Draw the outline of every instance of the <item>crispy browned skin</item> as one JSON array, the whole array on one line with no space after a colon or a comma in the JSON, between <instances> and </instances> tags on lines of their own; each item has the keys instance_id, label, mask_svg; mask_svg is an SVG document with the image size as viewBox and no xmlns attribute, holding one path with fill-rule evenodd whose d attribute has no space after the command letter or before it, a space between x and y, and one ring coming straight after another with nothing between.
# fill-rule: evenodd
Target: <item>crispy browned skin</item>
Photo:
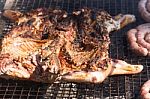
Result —
<instances>
[{"instance_id":1,"label":"crispy browned skin","mask_svg":"<svg viewBox=\"0 0 150 99\"><path fill-rule=\"evenodd\" d=\"M2 46L0 64L1 70L0 68L0 73L4 75L1 76L5 77L9 75L11 77L15 78L28 79L39 82L45 82L47 83L54 82L59 75L58 72L59 67L55 61L57 56L54 55L55 51L59 50L64 41L57 36L59 32L59 31L55 29L57 24L57 21L62 19L64 17L65 19L66 12L63 12L63 10L56 9L52 10L50 8L50 10L39 8L40 9L33 10L27 13L17 17L16 19L10 18L10 19L15 21L19 24L13 28L7 35L5 35L2 41ZM7 13L11 11L9 10L10 11L5 11L4 14L5 16L10 14L12 13L6 14ZM8 54L9 57L6 58L4 57ZM18 67L23 67L21 68L16 68ZM21 71L26 71L24 72L19 72Z\"/></svg>"},{"instance_id":2,"label":"crispy browned skin","mask_svg":"<svg viewBox=\"0 0 150 99\"><path fill-rule=\"evenodd\" d=\"M124 68L114 67L114 66L125 61L117 62L115 61L113 62L109 55L108 51L110 42L109 33L112 31L117 30L134 21L135 21L135 17L132 15L118 15L113 19L106 11L100 10L97 11L87 8L82 9L73 11L69 16L66 11L58 9L51 9L39 8L26 13L25 14L18 12L15 13L16 18L11 18L9 19L13 20L18 23L4 38L2 42L2 48L0 60L0 73L5 76L8 75L17 78L28 79L39 82L53 82L59 79L67 81L80 82L85 82L100 83L104 81L106 77L110 75L121 74L130 74L137 73L141 72L142 68L134 69L137 67L134 65L124 63ZM11 15L10 11L4 11L4 16L8 18L7 15ZM124 72L122 73L119 72L120 68ZM140 67L142 67L141 65L137 65ZM26 72L27 76L24 76ZM23 73L19 71L24 71Z\"/></svg>"}]
</instances>

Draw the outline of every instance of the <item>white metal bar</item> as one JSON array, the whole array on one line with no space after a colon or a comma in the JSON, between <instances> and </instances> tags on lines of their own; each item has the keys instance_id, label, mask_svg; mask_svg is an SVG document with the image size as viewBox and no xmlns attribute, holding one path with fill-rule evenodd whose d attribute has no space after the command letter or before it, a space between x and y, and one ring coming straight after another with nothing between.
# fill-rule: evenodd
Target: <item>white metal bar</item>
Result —
<instances>
[{"instance_id":1,"label":"white metal bar","mask_svg":"<svg viewBox=\"0 0 150 99\"><path fill-rule=\"evenodd\" d=\"M15 0L6 0L5 4L3 9L11 9Z\"/></svg>"}]
</instances>

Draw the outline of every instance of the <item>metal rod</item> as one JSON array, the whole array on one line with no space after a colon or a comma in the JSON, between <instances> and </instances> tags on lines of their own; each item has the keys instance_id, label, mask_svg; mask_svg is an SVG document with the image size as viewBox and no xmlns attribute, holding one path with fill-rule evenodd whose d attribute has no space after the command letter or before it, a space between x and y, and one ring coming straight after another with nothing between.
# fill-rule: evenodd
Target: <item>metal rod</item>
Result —
<instances>
[{"instance_id":1,"label":"metal rod","mask_svg":"<svg viewBox=\"0 0 150 99\"><path fill-rule=\"evenodd\" d=\"M15 0L6 0L5 4L3 9L11 9Z\"/></svg>"}]
</instances>

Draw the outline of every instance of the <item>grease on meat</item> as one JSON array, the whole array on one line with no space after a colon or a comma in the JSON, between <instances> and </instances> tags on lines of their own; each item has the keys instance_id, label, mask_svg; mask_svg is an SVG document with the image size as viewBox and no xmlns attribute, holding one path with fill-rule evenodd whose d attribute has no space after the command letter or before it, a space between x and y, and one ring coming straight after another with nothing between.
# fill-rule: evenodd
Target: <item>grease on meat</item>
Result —
<instances>
[{"instance_id":1,"label":"grease on meat","mask_svg":"<svg viewBox=\"0 0 150 99\"><path fill-rule=\"evenodd\" d=\"M104 81L106 77L110 75L123 74L132 74L141 72L144 66L138 65L132 65L120 60L114 62L109 56L108 50L110 42L109 33L112 31L117 30L134 21L135 21L135 17L132 15L120 15L113 17L103 10L99 10L97 11L92 9L86 8L81 9L73 11L72 14L67 14L67 12L63 10L57 9L52 9L38 8L38 9L30 11L24 14L24 13L12 11L16 18L10 18L11 10L7 11L8 10L4 11L4 16L13 20L18 23L3 39L2 44L2 48L0 60L0 67L1 75L10 76L17 78L28 79L39 82L48 82L46 83L54 82L58 80L66 81L81 82L85 82L100 83ZM23 76L26 72L27 76ZM120 69L123 72L119 72ZM25 72L18 72L23 71Z\"/></svg>"}]
</instances>

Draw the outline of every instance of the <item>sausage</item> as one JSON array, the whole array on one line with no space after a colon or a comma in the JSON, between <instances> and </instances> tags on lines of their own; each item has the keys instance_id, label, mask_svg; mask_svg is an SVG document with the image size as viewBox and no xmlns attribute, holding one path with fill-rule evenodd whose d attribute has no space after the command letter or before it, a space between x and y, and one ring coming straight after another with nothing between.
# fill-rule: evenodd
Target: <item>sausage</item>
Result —
<instances>
[{"instance_id":1,"label":"sausage","mask_svg":"<svg viewBox=\"0 0 150 99\"><path fill-rule=\"evenodd\" d=\"M130 46L130 49L137 54L143 56L150 56L150 23L148 23L140 25L134 29L129 30L127 34L127 38Z\"/></svg>"},{"instance_id":2,"label":"sausage","mask_svg":"<svg viewBox=\"0 0 150 99\"><path fill-rule=\"evenodd\" d=\"M141 88L141 92L140 95L141 93L141 98L144 99L150 99L150 80L149 80L145 82Z\"/></svg>"},{"instance_id":3,"label":"sausage","mask_svg":"<svg viewBox=\"0 0 150 99\"><path fill-rule=\"evenodd\" d=\"M145 38L149 33L146 31L140 31L138 32L137 33L137 40L138 38L137 43L139 44L145 48L150 49L150 43L145 40Z\"/></svg>"},{"instance_id":4,"label":"sausage","mask_svg":"<svg viewBox=\"0 0 150 99\"><path fill-rule=\"evenodd\" d=\"M140 2L138 4L139 14L140 12L141 16L145 21L150 22L150 0L140 0Z\"/></svg>"},{"instance_id":5,"label":"sausage","mask_svg":"<svg viewBox=\"0 0 150 99\"><path fill-rule=\"evenodd\" d=\"M134 50L132 51L138 54L138 55L145 56L148 54L148 50L145 48L141 46L137 43L137 39L136 35L137 31L136 29L133 29L129 30L127 34L129 43L130 45L131 50Z\"/></svg>"}]
</instances>

